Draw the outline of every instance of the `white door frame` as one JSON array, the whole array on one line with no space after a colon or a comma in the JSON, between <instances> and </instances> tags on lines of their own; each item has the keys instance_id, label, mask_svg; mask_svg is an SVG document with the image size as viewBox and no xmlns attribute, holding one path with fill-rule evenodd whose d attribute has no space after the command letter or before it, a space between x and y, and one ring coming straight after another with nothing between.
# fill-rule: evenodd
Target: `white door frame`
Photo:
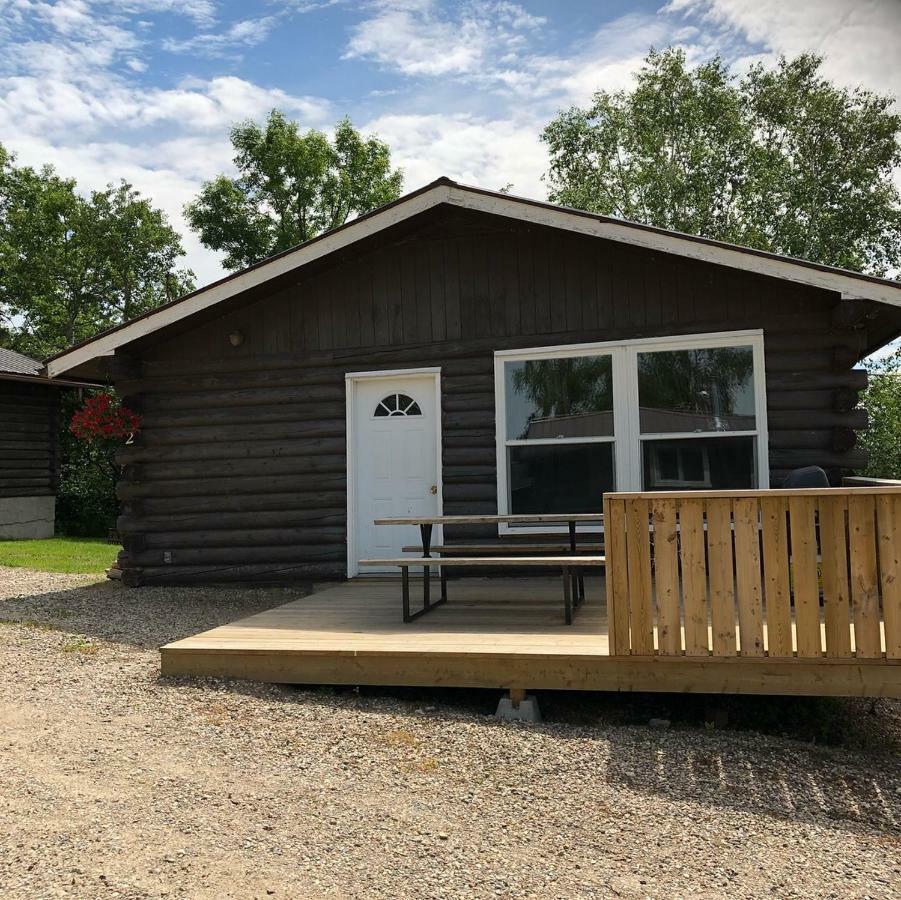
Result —
<instances>
[{"instance_id":1,"label":"white door frame","mask_svg":"<svg viewBox=\"0 0 901 900\"><path fill-rule=\"evenodd\" d=\"M353 458L355 446L355 430L354 426L356 393L355 388L358 382L376 379L393 380L432 376L435 389L437 515L443 515L442 422L441 389L441 367L423 367L421 368L353 372L345 374L346 400L346 462L347 484L347 574L349 579L359 575L356 545L357 509L356 480L354 476ZM438 544L443 540L442 529L439 525L434 531L433 543Z\"/></svg>"}]
</instances>

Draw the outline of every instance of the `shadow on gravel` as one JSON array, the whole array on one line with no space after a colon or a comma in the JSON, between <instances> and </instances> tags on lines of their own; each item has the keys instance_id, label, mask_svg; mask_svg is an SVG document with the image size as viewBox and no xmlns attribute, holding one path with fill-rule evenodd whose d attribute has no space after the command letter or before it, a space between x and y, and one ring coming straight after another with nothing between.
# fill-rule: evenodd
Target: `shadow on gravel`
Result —
<instances>
[{"instance_id":1,"label":"shadow on gravel","mask_svg":"<svg viewBox=\"0 0 901 900\"><path fill-rule=\"evenodd\" d=\"M665 798L755 811L787 819L826 818L843 828L869 831L901 843L901 702L852 699L556 692L538 693L545 725L533 727L560 740L584 742L604 741L608 755L606 779L629 790ZM302 587L164 587L129 590L105 580L88 586L0 599L0 620L49 626L60 631L148 649L290 601L310 592ZM478 717L489 726L501 691L433 688L325 687L290 688L215 680L217 689L288 703L317 704L327 708L350 707L379 715L421 715L443 719ZM208 690L210 682L173 679L167 683L194 684L198 691ZM786 738L794 743L759 740L758 733ZM647 726L652 718L669 722L661 731Z\"/></svg>"},{"instance_id":2,"label":"shadow on gravel","mask_svg":"<svg viewBox=\"0 0 901 900\"><path fill-rule=\"evenodd\" d=\"M834 827L879 835L901 848L901 766L897 757L891 753L840 752L813 744L792 744L763 741L749 734L723 734L705 738L679 729L665 735L646 728L644 739L636 740L637 730L622 729L609 732L610 748L607 780L635 792L678 802L691 802L766 814L793 821L829 821ZM892 715L897 716L897 705L886 703L887 713L870 715L860 706L829 710L824 701L813 699L785 705L784 710L820 710L846 720L848 738L856 745L872 740L867 749L885 750L880 734L896 745L896 733L890 727ZM741 701L734 697L733 708L740 709Z\"/></svg>"},{"instance_id":3,"label":"shadow on gravel","mask_svg":"<svg viewBox=\"0 0 901 900\"><path fill-rule=\"evenodd\" d=\"M104 580L86 586L0 599L0 621L34 623L65 632L154 650L165 644L291 601L310 593L309 587L293 587L145 587L130 590L115 582Z\"/></svg>"},{"instance_id":4,"label":"shadow on gravel","mask_svg":"<svg viewBox=\"0 0 901 900\"><path fill-rule=\"evenodd\" d=\"M773 736L807 744L806 749L840 747L872 762L886 761L901 773L901 701L884 699L706 695L557 691L538 691L538 698L545 726L563 726L580 734L595 730L606 731L620 727L641 727L646 735L670 734L697 737L701 747L705 740L740 734ZM492 717L503 691L488 689L416 687L282 685L284 700L333 707L337 704L394 715L400 712L444 717ZM232 690L242 693L255 693L253 682L232 681Z\"/></svg>"},{"instance_id":5,"label":"shadow on gravel","mask_svg":"<svg viewBox=\"0 0 901 900\"><path fill-rule=\"evenodd\" d=\"M830 700L815 698L777 698L595 693L539 692L544 724L511 726L573 744L572 767L581 772L596 745L599 758L605 759L604 778L609 784L650 797L769 816L789 821L829 822L833 827L853 833L873 834L901 848L901 760L898 756L898 737L901 732L901 705L896 701ZM492 717L500 691L466 689L275 686L214 679L216 688L281 703L321 706L327 710L352 709L375 715L418 717L471 724L474 719L487 728L510 728ZM707 721L712 709L722 718L723 707L730 712L729 724L717 726ZM671 716L669 728L648 727L649 717ZM203 691L205 682L173 678L179 684L192 683ZM532 762L540 751L531 746L527 756ZM791 740L772 740L761 732ZM825 732L831 746L819 741Z\"/></svg>"}]
</instances>

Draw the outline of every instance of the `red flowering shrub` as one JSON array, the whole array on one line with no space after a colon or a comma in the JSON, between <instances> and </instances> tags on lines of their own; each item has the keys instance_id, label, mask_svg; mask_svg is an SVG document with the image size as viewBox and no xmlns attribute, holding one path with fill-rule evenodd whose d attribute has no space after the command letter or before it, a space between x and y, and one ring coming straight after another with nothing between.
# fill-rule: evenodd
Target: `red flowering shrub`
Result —
<instances>
[{"instance_id":1,"label":"red flowering shrub","mask_svg":"<svg viewBox=\"0 0 901 900\"><path fill-rule=\"evenodd\" d=\"M117 441L126 440L140 429L142 417L123 405L109 393L99 393L87 399L82 407L73 414L69 430L79 439L87 442L98 441Z\"/></svg>"}]
</instances>

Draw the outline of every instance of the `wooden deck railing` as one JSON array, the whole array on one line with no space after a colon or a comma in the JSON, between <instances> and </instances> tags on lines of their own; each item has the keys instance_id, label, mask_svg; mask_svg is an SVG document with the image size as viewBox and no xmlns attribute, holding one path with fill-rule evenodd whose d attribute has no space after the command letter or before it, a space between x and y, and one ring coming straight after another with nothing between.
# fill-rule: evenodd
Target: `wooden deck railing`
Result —
<instances>
[{"instance_id":1,"label":"wooden deck railing","mask_svg":"<svg viewBox=\"0 0 901 900\"><path fill-rule=\"evenodd\" d=\"M838 489L606 494L604 499L610 651L612 655L719 657L816 657L901 659L901 487L836 488Z\"/></svg>"}]
</instances>

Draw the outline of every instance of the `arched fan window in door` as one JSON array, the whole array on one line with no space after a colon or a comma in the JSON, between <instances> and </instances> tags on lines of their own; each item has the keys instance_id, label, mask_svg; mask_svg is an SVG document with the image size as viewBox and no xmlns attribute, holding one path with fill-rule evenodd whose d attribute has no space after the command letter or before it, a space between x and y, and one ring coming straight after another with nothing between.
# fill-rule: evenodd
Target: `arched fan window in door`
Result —
<instances>
[{"instance_id":1,"label":"arched fan window in door","mask_svg":"<svg viewBox=\"0 0 901 900\"><path fill-rule=\"evenodd\" d=\"M387 396L380 401L377 406L374 413L375 417L396 416L422 416L421 410L417 402L407 395L399 393L395 393Z\"/></svg>"}]
</instances>

